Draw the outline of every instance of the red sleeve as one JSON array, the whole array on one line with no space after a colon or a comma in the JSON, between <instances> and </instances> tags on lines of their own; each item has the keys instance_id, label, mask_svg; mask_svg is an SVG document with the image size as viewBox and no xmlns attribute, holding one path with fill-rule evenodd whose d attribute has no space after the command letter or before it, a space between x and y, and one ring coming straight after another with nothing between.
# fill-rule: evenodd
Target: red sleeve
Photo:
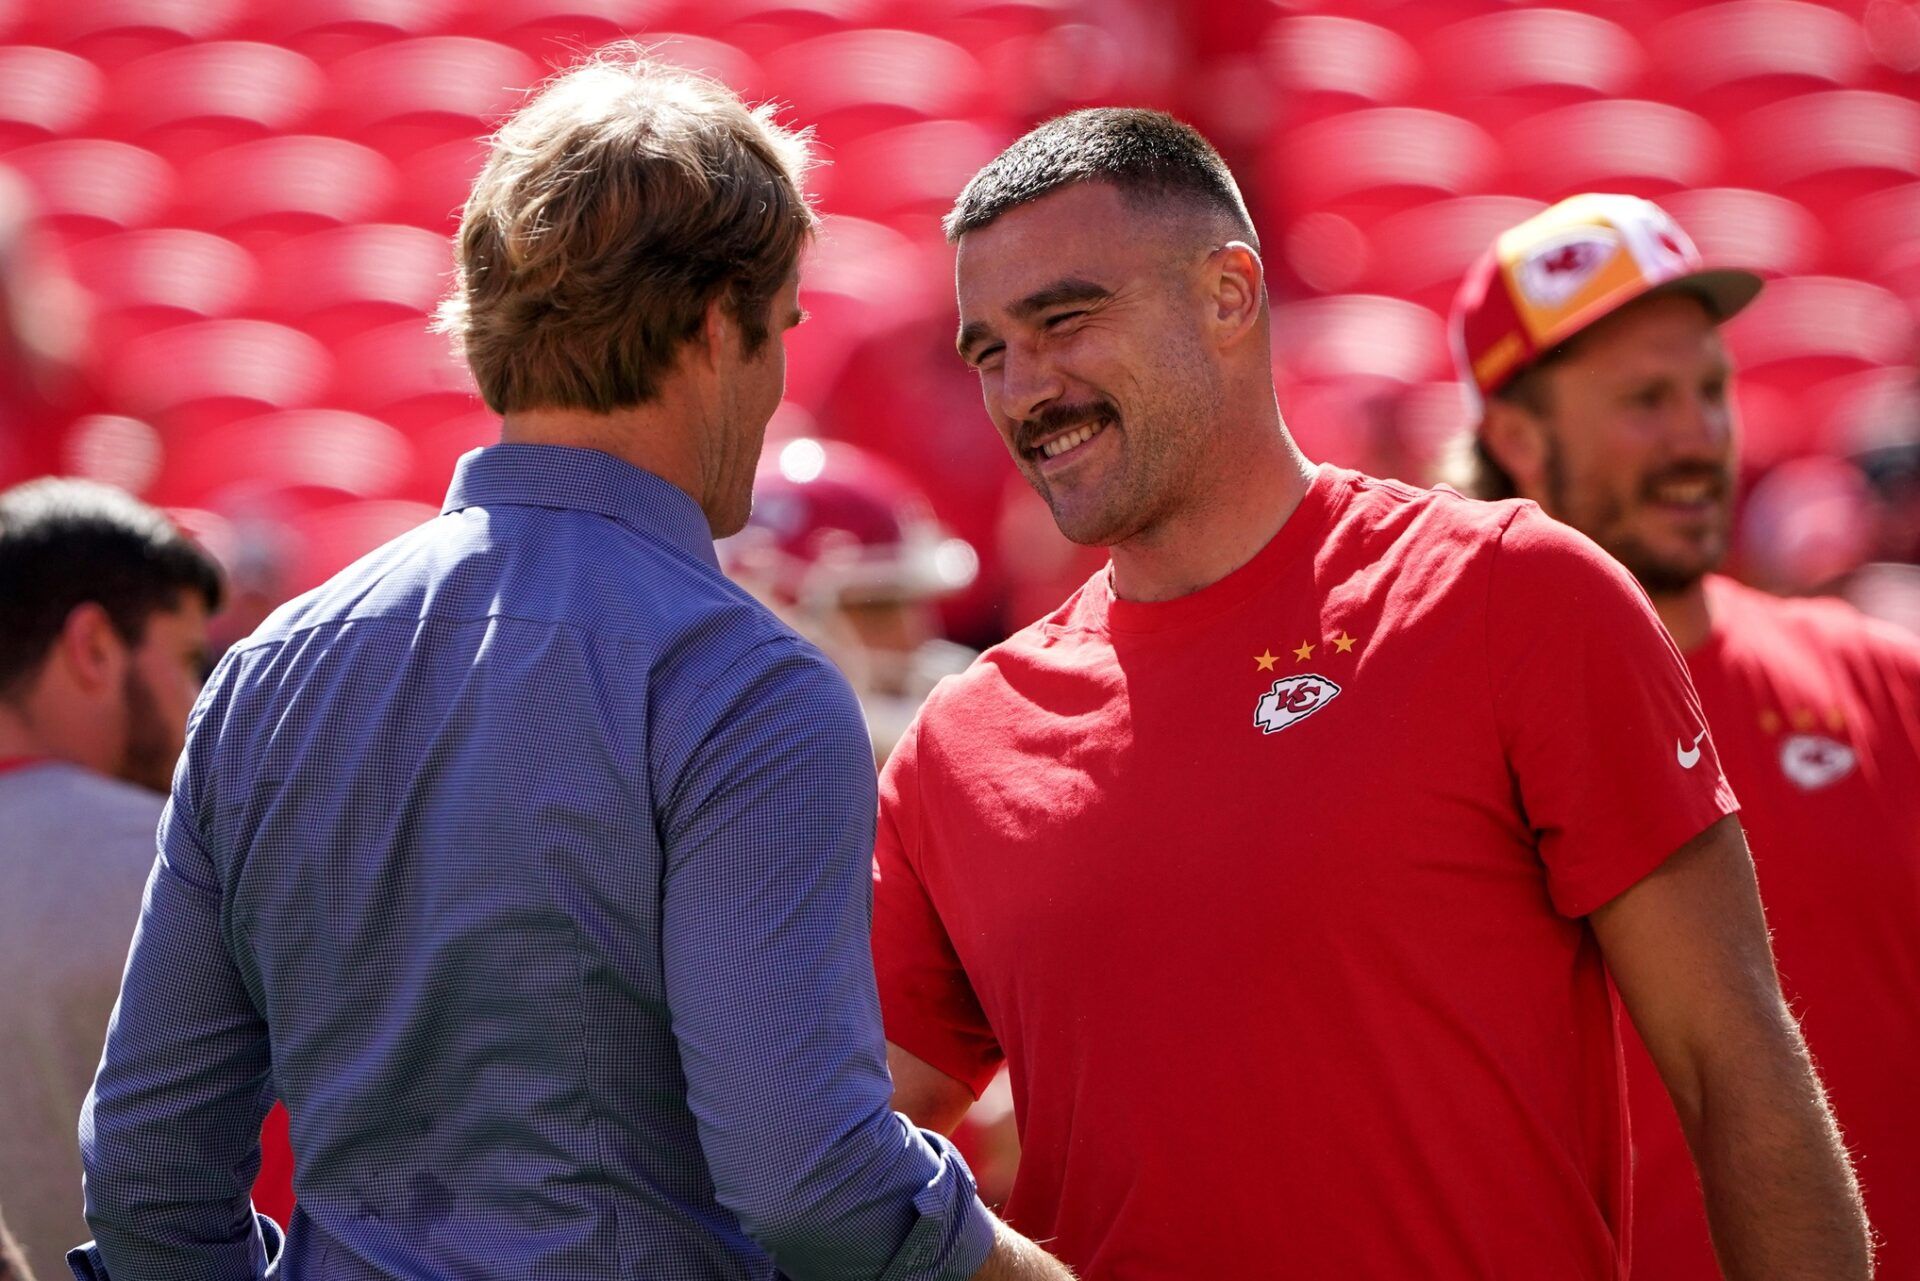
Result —
<instances>
[{"instance_id":1,"label":"red sleeve","mask_svg":"<svg viewBox=\"0 0 1920 1281\"><path fill-rule=\"evenodd\" d=\"M875 860L874 958L887 1039L964 1084L978 1097L988 1086L1003 1056L922 877L920 778L918 751L920 724L918 719L891 753L881 777Z\"/></svg>"},{"instance_id":2,"label":"red sleeve","mask_svg":"<svg viewBox=\"0 0 1920 1281\"><path fill-rule=\"evenodd\" d=\"M1623 568L1587 538L1527 505L1517 508L1500 535L1490 573L1487 621L1494 714L1527 822L1535 832L1554 907L1568 917L1585 915L1619 895L1738 804L1722 772L1686 667L1640 587Z\"/></svg>"}]
</instances>

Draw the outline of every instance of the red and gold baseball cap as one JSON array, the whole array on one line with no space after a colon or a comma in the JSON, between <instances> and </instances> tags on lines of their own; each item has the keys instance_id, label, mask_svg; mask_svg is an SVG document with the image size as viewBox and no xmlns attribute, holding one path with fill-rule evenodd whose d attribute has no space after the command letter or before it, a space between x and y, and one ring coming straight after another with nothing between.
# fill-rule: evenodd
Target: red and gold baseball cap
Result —
<instances>
[{"instance_id":1,"label":"red and gold baseball cap","mask_svg":"<svg viewBox=\"0 0 1920 1281\"><path fill-rule=\"evenodd\" d=\"M1743 269L1708 269L1691 239L1663 209L1648 200L1626 195L1589 193L1570 197L1501 234L1466 276L1451 308L1450 335L1462 379L1480 404L1534 359L1628 303L1649 294L1683 292L1699 296L1720 323L1742 310L1762 289L1762 276Z\"/></svg>"}]
</instances>

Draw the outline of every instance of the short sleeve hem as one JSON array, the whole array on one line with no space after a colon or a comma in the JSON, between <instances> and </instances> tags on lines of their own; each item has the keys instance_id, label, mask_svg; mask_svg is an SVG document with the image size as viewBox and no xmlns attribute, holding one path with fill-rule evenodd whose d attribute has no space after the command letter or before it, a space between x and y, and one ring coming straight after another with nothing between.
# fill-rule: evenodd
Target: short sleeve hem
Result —
<instances>
[{"instance_id":1,"label":"short sleeve hem","mask_svg":"<svg viewBox=\"0 0 1920 1281\"><path fill-rule=\"evenodd\" d=\"M1709 802L1688 814L1673 817L1648 837L1645 847L1632 856L1596 853L1590 863L1590 870L1562 874L1552 883L1550 894L1556 911L1569 918L1584 917L1599 909L1657 870L1679 849L1740 808L1723 784Z\"/></svg>"}]
</instances>

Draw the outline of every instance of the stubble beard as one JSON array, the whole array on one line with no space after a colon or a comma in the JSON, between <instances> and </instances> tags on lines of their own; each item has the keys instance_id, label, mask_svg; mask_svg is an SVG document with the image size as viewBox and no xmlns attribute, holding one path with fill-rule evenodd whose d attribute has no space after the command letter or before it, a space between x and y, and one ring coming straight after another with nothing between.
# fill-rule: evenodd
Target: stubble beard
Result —
<instances>
[{"instance_id":1,"label":"stubble beard","mask_svg":"<svg viewBox=\"0 0 1920 1281\"><path fill-rule=\"evenodd\" d=\"M1690 590L1718 566L1727 553L1732 480L1725 476L1715 528L1698 553L1689 555L1664 554L1649 546L1626 526L1627 503L1611 494L1602 495L1594 510L1583 512L1575 502L1564 454L1556 440L1550 436L1547 441L1545 464L1549 500L1556 517L1591 537L1601 548L1628 570L1650 596L1674 595Z\"/></svg>"},{"instance_id":2,"label":"stubble beard","mask_svg":"<svg viewBox=\"0 0 1920 1281\"><path fill-rule=\"evenodd\" d=\"M151 688L135 669L129 667L123 682L123 700L127 730L127 742L118 776L124 780L164 795L170 792L177 750Z\"/></svg>"}]
</instances>

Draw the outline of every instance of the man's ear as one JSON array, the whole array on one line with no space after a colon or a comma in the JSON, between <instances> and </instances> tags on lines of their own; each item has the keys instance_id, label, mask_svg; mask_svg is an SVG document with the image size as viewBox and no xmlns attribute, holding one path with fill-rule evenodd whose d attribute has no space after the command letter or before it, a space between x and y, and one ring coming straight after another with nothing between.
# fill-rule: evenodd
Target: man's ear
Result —
<instances>
[{"instance_id":1,"label":"man's ear","mask_svg":"<svg viewBox=\"0 0 1920 1281\"><path fill-rule=\"evenodd\" d=\"M1547 490L1546 476L1549 448L1546 421L1525 406L1512 401L1488 399L1479 434L1489 454L1512 479L1519 496L1542 501Z\"/></svg>"},{"instance_id":2,"label":"man's ear","mask_svg":"<svg viewBox=\"0 0 1920 1281\"><path fill-rule=\"evenodd\" d=\"M131 656L130 648L115 628L104 607L95 602L85 602L71 610L56 640L52 660L62 664L77 687L89 694L117 688L124 679Z\"/></svg>"},{"instance_id":3,"label":"man's ear","mask_svg":"<svg viewBox=\"0 0 1920 1281\"><path fill-rule=\"evenodd\" d=\"M723 292L708 303L703 316L698 338L701 351L698 357L710 371L718 373L724 353L736 348L739 342L739 327L730 309L728 296Z\"/></svg>"},{"instance_id":4,"label":"man's ear","mask_svg":"<svg viewBox=\"0 0 1920 1281\"><path fill-rule=\"evenodd\" d=\"M1214 328L1217 343L1223 348L1234 346L1258 329L1264 295L1264 268L1257 250L1244 241L1234 240L1213 251L1206 263L1207 294L1211 309L1208 318Z\"/></svg>"}]
</instances>

